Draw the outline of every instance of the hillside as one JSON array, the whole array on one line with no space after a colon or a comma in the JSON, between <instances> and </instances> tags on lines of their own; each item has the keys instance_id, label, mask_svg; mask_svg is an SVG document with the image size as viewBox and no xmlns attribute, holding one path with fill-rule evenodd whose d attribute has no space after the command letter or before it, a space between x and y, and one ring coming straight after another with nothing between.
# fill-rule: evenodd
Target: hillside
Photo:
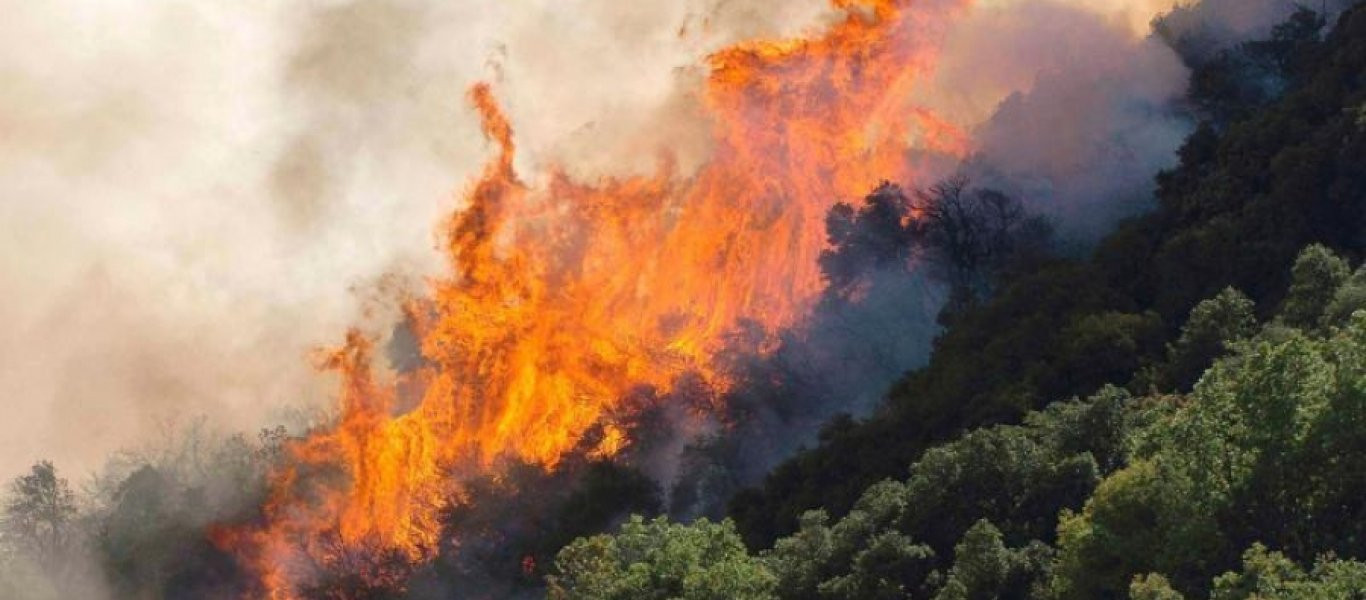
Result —
<instances>
[{"instance_id":1,"label":"hillside","mask_svg":"<svg viewBox=\"0 0 1366 600\"><path fill-rule=\"evenodd\" d=\"M259 398L283 413L240 427L210 414L165 422L94 469L37 453L0 493L0 600L230 599L425 600L529 598L560 600L1183 600L1366 600L1366 8L1366 2L1326 0L1317 7L1266 0L1183 0L1146 22L1154 6L1109 8L1091 0L815 0L792 38L751 21L781 18L742 2L603 4L587 0L551 10L516 8L482 27L496 49L466 91L460 160L470 177L436 222L433 274L387 266L371 285L353 284L360 317L310 353L310 398ZM297 14L301 47L252 68L322 88L388 69L397 75L335 108L342 138L380 123L388 94L447 110L448 97L415 83L456 76L423 64L437 39L467 43L466 14L485 6L420 0L401 19L388 0L351 0ZM565 75L596 66L605 40L675 71L653 82L600 73L635 91L597 107L622 122L576 122ZM303 157L271 172L288 193L374 195L344 181L361 156L326 157L301 141ZM80 355L80 419L114 429L90 403L122 392L100 389L100 364L137 351L153 325L112 345L96 338ZM169 369L157 368L138 398L171 403ZM274 327L215 305L213 319L243 330ZM375 135L409 143L413 121L398 119ZM334 124L331 116L290 125L314 136ZM349 47L371 25L380 49ZM563 98L528 83L541 68ZM389 47L410 26L412 56ZM346 254L306 260L308 268L351 259ZM981 111L947 107L963 96ZM240 377L264 395L260 376Z\"/></svg>"},{"instance_id":2,"label":"hillside","mask_svg":"<svg viewBox=\"0 0 1366 600\"><path fill-rule=\"evenodd\" d=\"M877 415L862 421L840 420L827 427L817 445L779 466L758 489L743 493L731 502L731 513L749 544L759 547L792 530L801 512L818 506L842 515L868 485L888 477L898 478L926 449L980 426L1015 422L1054 401L1090 394L1110 383L1138 393L1186 391L1207 365L1172 356L1169 349L1194 305L1230 286L1250 297L1262 317L1275 313L1284 299L1292 259L1307 244L1320 243L1354 259L1362 256L1366 189L1366 140L1359 111L1366 99L1366 10L1349 11L1322 41L1291 45L1298 58L1285 61L1291 88L1284 96L1227 125L1207 122L1182 146L1180 166L1160 176L1156 210L1123 224L1084 259L1060 259L1005 277L996 296L956 316L935 343L931 363L898 382ZM1240 101L1236 98L1197 98L1206 105Z\"/></svg>"}]
</instances>

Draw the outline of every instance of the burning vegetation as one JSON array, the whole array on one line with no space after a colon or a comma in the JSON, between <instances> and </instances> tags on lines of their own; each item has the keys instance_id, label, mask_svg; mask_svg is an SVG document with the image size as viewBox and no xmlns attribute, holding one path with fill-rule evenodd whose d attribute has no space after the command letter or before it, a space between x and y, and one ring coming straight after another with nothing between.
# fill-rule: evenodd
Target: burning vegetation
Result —
<instances>
[{"instance_id":1,"label":"burning vegetation","mask_svg":"<svg viewBox=\"0 0 1366 600\"><path fill-rule=\"evenodd\" d=\"M1185 5L1155 25L1164 59L1194 73L1189 96L1098 94L1125 107L1124 126L1090 122L1064 134L1106 150L1003 160L1002 132L1039 131L1040 102L1062 97L1092 110L1082 84L1049 72L1060 93L1009 97L983 130L995 136L986 151L927 94L948 36L971 8L966 0L832 0L833 21L801 38L744 41L709 54L697 98L707 119L708 158L686 173L663 151L652 174L583 179L558 166L528 171L497 83L476 83L466 93L492 155L437 229L445 272L395 299L402 321L383 334L356 327L316 362L340 381L334 414L310 419L294 435L272 428L256 439L217 434L199 424L168 437L162 449L125 454L78 496L48 461L14 481L0 529L0 596L30 579L62 582L53 593L148 598L565 598L688 597L724 598L1085 597L1210 591L1211 568L1244 568L1247 579L1266 563L1305 586L1366 573L1357 562L1324 559L1312 574L1296 567L1326 548L1357 559L1359 539L1288 524L1314 521L1284 482L1303 467L1279 462L1193 487L1162 488L1161 469L1200 481L1193 439L1225 439L1237 461L1261 461L1258 444L1312 456L1314 448L1283 432L1210 429L1203 419L1244 413L1253 430L1260 407L1237 399L1264 378L1259 365L1287 347L1345 374L1360 339L1361 274L1327 248L1310 246L1289 276L1260 280L1316 240L1359 259L1359 240L1340 223L1357 222L1361 175L1324 153L1313 160L1326 182L1300 221L1265 202L1251 217L1229 199L1239 191L1281 198L1228 157L1262 139L1239 128L1277 128L1277 111L1306 113L1312 132L1277 130L1282 137L1332 140L1338 158L1361 156L1361 85L1315 70L1359 67L1350 34L1324 41L1325 16L1301 8L1263 42L1231 45L1186 22L1221 1ZM1164 160L1125 136L1151 122L1180 131L1202 122L1180 151L1180 164L1159 176L1155 215L1124 226L1089 259L1088 236L1063 240L1023 189L1075 194L1065 181L1013 186L1005 163L1071 174L1132 159L1146 182ZM1253 269L1207 229L1231 222L1271 244ZM1122 515L1127 492L1164 500L1160 524L1144 529ZM1315 419L1345 423L1346 405L1295 397ZM1332 429L1324 438L1351 453L1360 432ZM1195 538L1210 564L1168 549ZM1355 379L1313 392L1346 397ZM1272 212L1285 224L1275 235L1258 228ZM1139 541L1115 547L1106 526ZM1289 558L1251 542L1282 541ZM1345 499L1329 516L1358 515ZM1353 497L1330 485L1318 497ZM1184 510L1199 531L1175 524ZM1258 501L1264 488L1286 503Z\"/></svg>"},{"instance_id":2,"label":"burning vegetation","mask_svg":"<svg viewBox=\"0 0 1366 600\"><path fill-rule=\"evenodd\" d=\"M408 300L405 313L421 359L411 370L386 373L373 361L373 340L356 331L324 364L343 379L338 423L287 446L259 521L219 528L216 538L259 577L259 594L288 599L335 573L348 573L380 588L395 587L415 567L462 540L443 538L442 515L472 501L465 482L520 462L554 471L573 451L607 460L633 443L631 395L641 387L667 394L685 380L703 390L679 417L700 428L722 412L715 404L731 383L720 360L728 335L744 322L770 333L798 322L823 290L817 259L825 245L825 214L837 200L859 196L885 177L912 183L919 177L907 154L910 144L959 155L966 151L965 134L906 100L932 66L941 32L957 3L839 2L845 19L813 39L748 42L713 54L703 99L712 119L713 156L695 175L676 174L665 157L659 175L583 183L551 171L543 188L530 187L517 172L514 130L488 85L477 85L468 94L497 153L444 230L444 249L453 274L431 284L430 295Z\"/></svg>"}]
</instances>

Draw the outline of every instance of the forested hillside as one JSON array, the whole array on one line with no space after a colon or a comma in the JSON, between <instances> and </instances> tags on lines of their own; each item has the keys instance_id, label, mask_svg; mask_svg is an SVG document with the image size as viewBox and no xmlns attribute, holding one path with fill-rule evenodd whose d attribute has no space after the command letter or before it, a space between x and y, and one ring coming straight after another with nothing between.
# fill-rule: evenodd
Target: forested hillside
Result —
<instances>
[{"instance_id":1,"label":"forested hillside","mask_svg":"<svg viewBox=\"0 0 1366 600\"><path fill-rule=\"evenodd\" d=\"M1259 322L1252 300L1230 287L1196 306L1159 370L1179 369L1184 361L1223 352L1190 392L1134 394L1109 385L1086 398L1057 402L1024 417L1022 424L985 427L928 450L911 466L909 478L882 481L865 489L845 516L836 519L823 509L803 513L798 530L755 554L748 553L732 522L677 525L634 518L616 535L581 538L560 553L551 596L569 598L688 597L711 598L1120 598L1345 598L1366 595L1366 564L1352 559L1366 555L1366 481L1360 469L1366 450L1366 267L1351 271L1346 260L1315 244L1294 260L1289 291L1279 312Z\"/></svg>"},{"instance_id":2,"label":"forested hillside","mask_svg":"<svg viewBox=\"0 0 1366 600\"><path fill-rule=\"evenodd\" d=\"M1291 89L1280 99L1249 108L1247 96L1227 87L1193 88L1192 101L1208 119L1183 145L1179 167L1160 175L1156 210L1124 224L1085 259L1060 258L1001 276L997 293L984 303L945 317L949 326L936 341L931 362L897 383L878 415L863 421L838 420L826 428L818 445L775 469L761 488L740 495L731 503L731 513L749 543L760 547L793 530L802 511L819 506L843 514L867 486L886 477L897 477L928 448L979 426L1019 421L1027 412L1068 397L1089 395L1107 384L1138 391L1185 392L1204 369L1210 356L1179 356L1171 350L1192 307L1230 285L1250 297L1262 318L1277 311L1285 295L1292 258L1306 245L1319 242L1355 260L1366 245L1363 199L1366 195L1366 139L1363 135L1362 105L1366 103L1366 13L1355 9L1320 41L1316 28L1295 20L1277 29L1278 43L1252 44L1194 65L1196 81L1227 69L1233 52L1269 52ZM1244 117L1224 123L1227 114Z\"/></svg>"},{"instance_id":3,"label":"forested hillside","mask_svg":"<svg viewBox=\"0 0 1366 600\"><path fill-rule=\"evenodd\" d=\"M1172 39L1194 71L1189 101L1203 122L1181 149L1179 166L1159 176L1155 210L1123 224L1085 257L1037 258L995 274L990 295L948 306L930 363L899 381L875 416L838 419L823 430L819 444L781 465L759 487L734 497L727 522L684 525L634 518L616 534L578 539L559 554L550 591L557 598L1366 598L1366 481L1360 469L1366 457L1366 312L1366 269L1359 268L1366 240L1366 9L1356 8L1331 25L1306 8L1275 30L1271 39L1209 53L1194 40ZM1249 77L1274 78L1276 93L1246 85Z\"/></svg>"},{"instance_id":4,"label":"forested hillside","mask_svg":"<svg viewBox=\"0 0 1366 600\"><path fill-rule=\"evenodd\" d=\"M1142 164L1109 196L1073 203L1035 196L947 128L933 152L887 145L887 165L930 154L942 181L873 181L917 176L826 151L877 120L771 138L766 128L796 107L813 123L903 101L860 101L821 82L849 78L882 99L875 61L898 81L918 72L936 47L885 54L934 31L947 2L831 0L844 19L815 41L737 46L734 64L712 58L717 85L747 82L728 68L761 66L760 77L720 97L738 101L733 115L745 152L723 146L702 176L579 183L555 171L543 197L516 156L512 122L487 83L469 91L496 157L443 228L453 275L435 280L432 297L405 297L376 336L353 330L319 365L342 376L338 412L308 413L251 437L201 421L173 425L86 477L41 459L0 493L0 600L216 598L669 600L1366 599L1366 3L1335 0L1293 10L1282 5L1243 38L1193 26L1204 6L1239 7L1242 0L1183 0L1153 23L1151 39L1085 11L1086 23L1125 38L1115 80L1141 71L1160 54L1165 93L1110 93L1079 138L1113 138L1124 128L1162 127L1164 145L1089 144ZM858 167L852 190L806 189L820 205L782 204L784 178L840 179L809 165ZM769 322L729 306L767 306L749 285L698 301L739 265L782 302ZM784 236L735 240L789 220L801 225L808 252L787 252ZM1056 172L1101 179L1111 176L1109 156ZM812 159L785 147L810 135L817 141ZM1035 132L1034 107L1004 116L1032 123L1009 131ZM758 92L784 111L752 114ZM1076 207L1105 207L1104 214L1058 217ZM785 271L749 264L760 251ZM696 249L670 248L694 228ZM616 272L637 257L635 279Z\"/></svg>"}]
</instances>

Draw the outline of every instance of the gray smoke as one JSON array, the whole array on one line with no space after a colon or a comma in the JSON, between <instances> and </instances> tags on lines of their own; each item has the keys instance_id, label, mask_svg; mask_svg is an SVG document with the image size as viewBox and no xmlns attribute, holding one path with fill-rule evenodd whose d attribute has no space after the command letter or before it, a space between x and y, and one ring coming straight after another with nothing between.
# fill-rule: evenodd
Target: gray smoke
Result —
<instances>
[{"instance_id":1,"label":"gray smoke","mask_svg":"<svg viewBox=\"0 0 1366 600\"><path fill-rule=\"evenodd\" d=\"M830 11L821 0L789 3L777 11L754 1L449 3L421 0L328 0L317 2L222 3L205 0L0 2L6 16L0 34L0 211L0 292L0 385L12 392L0 430L0 473L7 478L44 457L77 474L93 471L108 453L150 438L161 422L204 415L227 429L249 430L281 421L280 407L328 405L332 383L309 366L312 349L338 343L346 327L358 323L380 332L392 321L391 296L444 269L433 248L437 221L458 207L459 191L488 155L475 117L465 104L465 90L477 80L494 80L516 124L526 174L555 163L583 176L651 168L656 149L671 147L682 164L696 164L705 153L705 127L684 87L695 82L698 59L711 49L747 36L791 34L820 23Z\"/></svg>"},{"instance_id":2,"label":"gray smoke","mask_svg":"<svg viewBox=\"0 0 1366 600\"><path fill-rule=\"evenodd\" d=\"M582 179L651 170L660 151L674 154L684 172L707 158L707 121L698 104L701 57L736 40L817 31L839 15L823 0L774 3L760 0L441 2L434 0L320 0L308 3L145 0L0 0L0 232L0 384L8 393L0 431L0 473L6 481L40 458L53 459L68 476L81 481L118 448L143 447L173 422L192 422L201 414L223 431L248 431L284 421L316 422L310 407L328 406L332 382L312 371L309 351L336 342L351 323L382 332L396 320L390 299L444 268L433 248L433 225L459 206L459 190L489 154L463 96L471 82L492 80L518 132L520 171L532 178L555 165ZM1191 120L1176 109L1188 74L1174 52L1147 36L1147 22L1171 0L983 0L951 28L936 74L911 99L964 127L976 150L961 170L1016 195L1078 238L1094 238L1117 219L1144 209L1154 172L1168 165ZM745 467L749 478L802 442L830 413L869 411L889 381L926 360L939 295L920 280L893 277L879 283L878 302L792 337L840 342L786 356L796 366L841 357L863 366L809 383L817 409L773 419L776 445ZM1163 23L1228 44L1263 34L1294 7L1278 0L1208 0L1179 8ZM704 488L722 493L737 482L713 473ZM672 457L651 467L666 478L678 468ZM670 438L668 455L684 444Z\"/></svg>"},{"instance_id":3,"label":"gray smoke","mask_svg":"<svg viewBox=\"0 0 1366 600\"><path fill-rule=\"evenodd\" d=\"M780 8L756 0L608 3L598 1L498 3L403 0L331 0L316 3L102 2L2 0L7 17L0 43L0 159L0 215L7 227L0 246L6 302L0 305L0 384L16 392L0 434L0 473L16 473L41 456L85 472L109 452L143 438L162 420L205 414L229 427L247 429L278 421L277 406L325 403L329 384L315 375L305 358L385 297L378 282L396 272L400 288L442 268L432 247L434 222L457 206L458 190L488 153L462 95L472 81L494 80L518 131L524 174L557 164L581 178L651 169L659 151L671 151L685 169L706 157L706 125L696 101L699 59L719 46L756 36L794 35L826 25L836 15L823 0L783 3ZM982 3L950 34L936 79L922 89L923 101L976 132L984 171L998 173L1027 196L1052 196L1061 213L1087 213L1121 193L1102 188L1109 181L1137 182L1162 161L1180 126L1159 108L1181 77L1134 32L1152 13L1153 3L1087 0L1051 3L1009 0ZM1280 3L1207 2L1205 11L1238 32L1255 31L1285 11ZM1063 134L1045 117L1081 114L1090 129ZM1072 173L1116 173L1110 166L1131 159L1140 167L1073 185ZM1099 170L1077 157L1106 157Z\"/></svg>"},{"instance_id":4,"label":"gray smoke","mask_svg":"<svg viewBox=\"0 0 1366 600\"><path fill-rule=\"evenodd\" d=\"M969 177L976 186L999 189L1050 221L1069 246L1087 247L1121 220L1151 207L1156 174L1177 164L1176 151L1198 121L1185 98L1190 72L1179 52L1145 25L1158 14L1118 10L1114 3L1022 0L980 4L950 30L936 74L916 100L962 125L971 135L974 150L964 161L945 170ZM786 334L778 354L758 361L757 373L744 383L734 399L755 420L734 435L704 438L686 450L673 504L678 515L715 514L736 487L753 483L796 448L813 442L820 425L841 412L864 417L897 378L927 361L944 292L915 270L880 273L864 303L851 304ZM1160 22L1175 27L1199 27L1214 48L1227 48L1263 36L1295 9L1294 3L1209 0L1170 8Z\"/></svg>"},{"instance_id":5,"label":"gray smoke","mask_svg":"<svg viewBox=\"0 0 1366 600\"><path fill-rule=\"evenodd\" d=\"M946 52L950 59L937 79L948 89L992 86L991 81L1014 81L1014 87L996 84L998 101L990 115L971 127L976 151L961 168L983 186L996 187L1022 198L1031 208L1051 217L1065 236L1091 240L1104 233L1117 219L1147 208L1155 173L1175 163L1175 151L1193 124L1180 108L1189 74L1173 50L1154 38L1135 34L1132 24L1085 6L1045 0L1028 0L980 10L962 24Z\"/></svg>"}]
</instances>

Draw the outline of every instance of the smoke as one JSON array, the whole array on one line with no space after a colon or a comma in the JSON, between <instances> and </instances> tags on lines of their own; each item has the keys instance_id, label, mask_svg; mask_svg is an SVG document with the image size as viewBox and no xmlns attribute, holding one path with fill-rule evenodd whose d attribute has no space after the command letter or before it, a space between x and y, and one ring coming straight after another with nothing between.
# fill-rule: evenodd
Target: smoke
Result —
<instances>
[{"instance_id":1,"label":"smoke","mask_svg":"<svg viewBox=\"0 0 1366 600\"><path fill-rule=\"evenodd\" d=\"M708 156L708 125L698 100L701 57L739 39L789 36L820 28L836 15L825 1L689 0L685 2L352 0L288 2L0 0L6 19L0 30L0 257L0 385L9 392L0 432L0 475L16 474L38 458L51 458L69 473L90 472L112 451L154 438L166 423L203 415L224 430L249 430L289 418L284 407L327 405L332 386L306 360L312 348L337 343L346 326L359 322L379 331L395 320L388 301L442 268L433 249L433 225L457 207L457 192L489 153L462 98L471 81L493 80L518 133L520 173L542 173L557 165L579 180L650 171L662 153L672 155L684 174ZM963 165L941 162L1019 197L1075 237L1090 238L1146 205L1154 173L1170 164L1191 120L1179 110L1188 72L1174 51L1148 36L1148 23L1171 0L983 0L951 28L934 77L911 99L969 130L975 155ZM927 358L938 296L919 279L879 279L878 302L804 334L838 342L826 350L871 352L869 368L820 382L819 409L773 425L783 447L745 463L747 478L810 437L815 422L836 411L865 412L888 382ZM1207 0L1177 10L1163 22L1172 30L1232 44L1262 34L1294 8L1279 0ZM680 467L655 456L647 468L667 480ZM669 438L667 454L677 454L682 438ZM885 342L856 345L874 333ZM891 299L917 297L909 308Z\"/></svg>"},{"instance_id":2,"label":"smoke","mask_svg":"<svg viewBox=\"0 0 1366 600\"><path fill-rule=\"evenodd\" d=\"M158 422L185 411L212 413L231 425L250 426L276 406L298 402L315 389L299 356L318 331L341 324L349 312L345 293L323 298L306 282L338 276L349 268L341 260L308 270L290 262L272 221L263 217L272 203L252 185L260 177L276 107L269 70L277 42L271 31L242 29L242 22L267 18L258 9L229 14L208 3L146 7L141 3L3 3L8 18L0 42L0 131L0 222L6 224L0 247L6 301L0 304L0 383L12 391L0 432L0 473L13 474L41 456L77 471L92 469L107 452L147 436Z\"/></svg>"},{"instance_id":3,"label":"smoke","mask_svg":"<svg viewBox=\"0 0 1366 600\"><path fill-rule=\"evenodd\" d=\"M667 150L686 171L707 156L707 126L696 99L699 58L735 40L796 35L823 26L836 14L821 0L773 5L757 1L444 3L410 0L360 0L311 3L31 2L4 0L8 21L0 41L0 71L8 82L0 94L0 213L9 227L0 239L7 301L0 308L0 383L17 392L0 437L0 473L13 473L41 455L85 471L110 450L135 442L167 418L205 413L229 426L249 428L279 420L274 407L320 401L327 393L304 359L311 348L335 342L342 327L359 319L373 288L384 273L401 273L399 287L439 268L431 248L433 223L454 208L454 193L486 154L474 119L462 106L463 91L472 80L495 80L518 130L524 174L557 164L579 178L646 171ZM1065 2L985 1L954 29L924 103L977 130L984 163L1029 196L1056 195L1060 207L1094 208L1080 200L1108 197L1094 182L1056 189L1076 173L1108 173L1077 157L1106 156L1107 167L1135 155L1140 168L1124 170L1123 185L1143 181L1179 138L1180 126L1150 108L1179 90L1180 74L1138 35L1157 4L1096 0ZM1187 13L1253 33L1284 13L1282 3L1207 2ZM1087 115L1069 138L1058 133L1060 116Z\"/></svg>"},{"instance_id":4,"label":"smoke","mask_svg":"<svg viewBox=\"0 0 1366 600\"><path fill-rule=\"evenodd\" d=\"M1046 2L1034 2L981 18L1007 21L1029 35L1021 40L1008 35L994 39L1001 54L1034 62L1036 75L1029 87L1005 97L991 117L975 129L978 151L967 167L983 184L1002 188L1026 199L1034 209L1053 218L1065 235L1090 240L1101 236L1119 219L1148 208L1156 172L1175 165L1175 151L1194 125L1181 106L1188 74L1173 50L1152 37L1134 38L1119 24L1073 8ZM1003 29L985 23L982 29Z\"/></svg>"},{"instance_id":5,"label":"smoke","mask_svg":"<svg viewBox=\"0 0 1366 600\"><path fill-rule=\"evenodd\" d=\"M1197 121L1186 98L1190 70L1169 37L1154 36L1148 24L1163 14L1161 22L1196 27L1214 48L1230 47L1263 36L1295 9L1294 3L1206 1L1172 8L1170 4L1009 0L981 4L950 28L932 81L918 91L916 102L958 123L972 135L973 152L966 160L943 169L967 176L979 187L1000 189L1055 225L1061 239L1084 248L1124 219L1150 207L1157 173L1176 164L1177 150ZM862 300L816 316L802 328L785 333L779 351L754 363L731 400L749 419L731 434L706 438L684 451L682 473L675 483L673 508L679 515L715 514L737 486L750 485L798 447L814 442L819 426L838 413L866 416L895 380L928 360L931 341L938 330L934 315L944 300L943 290L913 270L879 272Z\"/></svg>"},{"instance_id":6,"label":"smoke","mask_svg":"<svg viewBox=\"0 0 1366 600\"><path fill-rule=\"evenodd\" d=\"M1032 76L1032 81L1015 81L1016 90L1004 96L991 115L973 128L976 152L963 168L980 182L1018 195L1058 224L1062 234L1084 243L1102 236L1119 220L1149 208L1157 172L1175 165L1177 148L1193 128L1198 116L1191 114L1187 100L1188 67L1222 49L1265 37L1301 4L1283 0L1209 0L1180 3L1161 13L1149 13L1156 32L1136 36L1133 8L1126 19L1106 10L1105 4L1026 0L983 9L961 24L960 35L951 37L938 89L956 90ZM1335 14L1352 3L1336 0L1314 7Z\"/></svg>"},{"instance_id":7,"label":"smoke","mask_svg":"<svg viewBox=\"0 0 1366 600\"><path fill-rule=\"evenodd\" d=\"M1204 0L1200 2L1182 3L1166 13L1155 24L1162 33L1189 54L1188 59L1198 61L1209 58L1212 54L1231 45L1246 41L1265 38L1274 26L1285 21L1300 6L1324 13L1331 24L1336 15L1353 5L1356 0L1321 0L1317 2L1299 2L1288 0Z\"/></svg>"},{"instance_id":8,"label":"smoke","mask_svg":"<svg viewBox=\"0 0 1366 600\"><path fill-rule=\"evenodd\" d=\"M1086 241L1099 237L1119 218L1138 212L1150 202L1153 176L1176 161L1176 150L1193 124L1181 108L1188 72L1174 51L1148 35L1129 11L1108 3L1020 0L980 4L950 27L934 74L912 101L958 124L971 135L972 153L964 162L942 160L942 177L955 172L970 178L974 187L999 189L1021 201L1026 210L1054 222L1061 235ZM822 425L841 412L861 417L871 412L894 380L927 361L947 291L920 268L872 271L856 300L825 305L804 325L781 335L779 350L751 361L738 360L741 385L727 398L739 427L686 448L670 504L676 515L717 514L731 493L756 481L800 446L814 442Z\"/></svg>"},{"instance_id":9,"label":"smoke","mask_svg":"<svg viewBox=\"0 0 1366 600\"><path fill-rule=\"evenodd\" d=\"M629 3L577 2L488 3L369 0L286 3L17 1L1 0L7 16L0 42L0 223L0 268L6 301L0 304L0 385L12 391L0 432L0 474L15 474L38 458L49 458L73 473L91 471L110 452L148 438L163 422L203 414L227 428L248 429L281 421L280 406L325 405L332 385L314 373L307 357L315 347L337 343L347 324L386 322L383 299L442 267L432 249L434 223L454 209L458 190L488 153L463 97L472 81L495 79L509 100L530 173L554 163L584 175L652 168L659 147L669 147L685 166L705 155L705 127L685 90L700 55L742 36L792 34L825 17L829 7L815 0L772 10L757 2L718 1Z\"/></svg>"},{"instance_id":10,"label":"smoke","mask_svg":"<svg viewBox=\"0 0 1366 600\"><path fill-rule=\"evenodd\" d=\"M955 118L973 133L974 154L961 168L981 185L999 188L1023 199L1033 209L1051 217L1065 236L1089 240L1103 234L1118 218L1130 215L1147 206L1154 174L1175 163L1175 151L1193 125L1181 109L1188 73L1174 52L1140 28L1135 4L1120 12L1114 3L1021 0L981 6L957 25L947 40L940 68L923 101Z\"/></svg>"}]
</instances>

